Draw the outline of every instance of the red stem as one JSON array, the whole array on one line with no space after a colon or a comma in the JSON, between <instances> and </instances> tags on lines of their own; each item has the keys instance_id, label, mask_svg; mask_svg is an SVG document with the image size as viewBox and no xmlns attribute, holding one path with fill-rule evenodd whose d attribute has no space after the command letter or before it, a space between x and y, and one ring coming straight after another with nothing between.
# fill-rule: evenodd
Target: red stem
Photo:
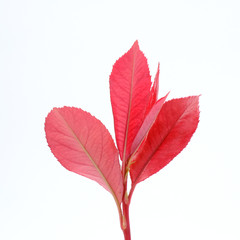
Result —
<instances>
[{"instance_id":1,"label":"red stem","mask_svg":"<svg viewBox=\"0 0 240 240\"><path fill-rule=\"evenodd\" d=\"M123 174L124 184L124 193L125 193L123 197L122 208L122 218L123 216L122 223L122 230L124 235L124 239L127 240L131 240L130 224L129 217L129 205L130 203L128 199L127 185L128 181L128 170L124 169L126 171L123 171L124 175Z\"/></svg>"},{"instance_id":2,"label":"red stem","mask_svg":"<svg viewBox=\"0 0 240 240\"><path fill-rule=\"evenodd\" d=\"M123 227L122 231L123 229L124 239L127 240L131 240L130 224L129 217L129 204L124 202L126 201L124 199L123 204Z\"/></svg>"}]
</instances>

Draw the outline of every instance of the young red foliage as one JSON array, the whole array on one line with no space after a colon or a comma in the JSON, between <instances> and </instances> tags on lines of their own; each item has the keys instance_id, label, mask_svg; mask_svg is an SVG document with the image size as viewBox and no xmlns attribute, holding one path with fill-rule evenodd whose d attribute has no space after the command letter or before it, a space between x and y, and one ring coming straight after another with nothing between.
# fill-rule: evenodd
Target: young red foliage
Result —
<instances>
[{"instance_id":1,"label":"young red foliage","mask_svg":"<svg viewBox=\"0 0 240 240\"><path fill-rule=\"evenodd\" d=\"M149 73L149 69L147 63L147 59L139 48L138 42L136 41L130 50L119 59L116 62L113 67L110 77L110 89L111 101L114 119L114 123L116 139L121 159L125 162L128 158L130 153L132 143L144 120L149 102L151 82L151 78Z\"/></svg>"},{"instance_id":2,"label":"young red foliage","mask_svg":"<svg viewBox=\"0 0 240 240\"><path fill-rule=\"evenodd\" d=\"M199 96L191 96L193 97L188 97L169 101L164 104L155 122L149 132L146 141L142 144L137 153L133 158L130 173L133 185L133 186L149 177L153 174L157 172L165 166L177 155L182 151L190 140L197 127L199 120Z\"/></svg>"},{"instance_id":3,"label":"young red foliage","mask_svg":"<svg viewBox=\"0 0 240 240\"><path fill-rule=\"evenodd\" d=\"M58 160L66 169L91 179L98 183L111 193L118 204L120 204L122 200L123 190L122 176L118 159L118 153L111 136L108 131L102 123L90 114L78 108L65 107L61 108L54 108L47 116L45 124L45 128L47 141L52 152Z\"/></svg>"},{"instance_id":4,"label":"young red foliage","mask_svg":"<svg viewBox=\"0 0 240 240\"><path fill-rule=\"evenodd\" d=\"M133 142L131 149L131 153L134 153L138 148L148 133L155 121L168 95L167 93L167 95L159 100L154 104L145 118L143 123L136 136Z\"/></svg>"},{"instance_id":5,"label":"young red foliage","mask_svg":"<svg viewBox=\"0 0 240 240\"><path fill-rule=\"evenodd\" d=\"M114 121L116 139L118 150L116 148L112 138L108 131L103 124L89 113L77 108L66 107L53 109L46 118L45 127L47 141L52 152L58 160L66 169L96 181L113 195L118 208L121 226L124 234L125 240L131 240L129 217L129 206L133 192L137 184L157 172L165 166L186 147L197 127L199 119L199 96L195 96L171 100L165 103L168 94L164 97L157 100L159 86L159 64L153 84L152 83L146 58L140 49L137 40L128 52L118 59L114 65L110 78L110 92ZM128 193L127 188L128 175L129 170L132 182L130 193ZM119 153L122 160L122 167L120 167L118 153Z\"/></svg>"}]
</instances>

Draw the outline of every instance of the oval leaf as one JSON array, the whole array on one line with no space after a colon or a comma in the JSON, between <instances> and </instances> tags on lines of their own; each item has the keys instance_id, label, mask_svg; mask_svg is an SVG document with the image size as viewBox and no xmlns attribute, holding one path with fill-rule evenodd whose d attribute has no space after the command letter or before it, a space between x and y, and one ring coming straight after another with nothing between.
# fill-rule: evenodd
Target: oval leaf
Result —
<instances>
[{"instance_id":1,"label":"oval leaf","mask_svg":"<svg viewBox=\"0 0 240 240\"><path fill-rule=\"evenodd\" d=\"M170 100L164 104L155 122L150 130L146 140L141 146L138 153L136 155L131 166L130 173L134 188L137 183L144 180L160 170L165 166L176 156L183 150L190 140L197 127L199 120L199 96L194 96L192 97Z\"/></svg>"},{"instance_id":2,"label":"oval leaf","mask_svg":"<svg viewBox=\"0 0 240 240\"><path fill-rule=\"evenodd\" d=\"M143 122L149 101L151 81L147 60L143 53L142 53L139 48L137 40L130 50L125 54L114 64L112 72L110 76L110 89L111 101L114 119L114 123L116 139L121 159L125 162L128 158L130 153L132 143Z\"/></svg>"},{"instance_id":3,"label":"oval leaf","mask_svg":"<svg viewBox=\"0 0 240 240\"><path fill-rule=\"evenodd\" d=\"M121 203L122 200L123 190L122 176L118 159L118 153L111 136L103 124L97 119L90 114L78 108L65 107L61 108L54 108L48 115L46 119L45 126L46 136L48 144L53 154L66 169L91 179L97 182L112 194L116 202Z\"/></svg>"}]
</instances>

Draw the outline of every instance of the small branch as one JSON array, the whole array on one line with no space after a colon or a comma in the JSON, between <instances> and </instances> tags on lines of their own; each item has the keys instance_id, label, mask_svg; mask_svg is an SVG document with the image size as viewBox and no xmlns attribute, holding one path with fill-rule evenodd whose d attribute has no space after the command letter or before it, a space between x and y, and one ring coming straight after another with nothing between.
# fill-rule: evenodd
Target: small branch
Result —
<instances>
[{"instance_id":1,"label":"small branch","mask_svg":"<svg viewBox=\"0 0 240 240\"><path fill-rule=\"evenodd\" d=\"M123 217L122 222L122 230L124 235L124 239L127 240L131 240L130 222L129 219L129 200L127 188L128 178L129 169L125 169L124 182L124 194L122 204L122 213Z\"/></svg>"},{"instance_id":2,"label":"small branch","mask_svg":"<svg viewBox=\"0 0 240 240\"><path fill-rule=\"evenodd\" d=\"M129 206L131 201L132 195L136 186L136 184L132 184L129 194L128 198Z\"/></svg>"},{"instance_id":3,"label":"small branch","mask_svg":"<svg viewBox=\"0 0 240 240\"><path fill-rule=\"evenodd\" d=\"M129 217L129 205L124 202L126 201L123 201L123 213L124 221L123 219L124 225L123 223L124 227L123 229L124 239L127 240L131 240L130 224Z\"/></svg>"}]
</instances>

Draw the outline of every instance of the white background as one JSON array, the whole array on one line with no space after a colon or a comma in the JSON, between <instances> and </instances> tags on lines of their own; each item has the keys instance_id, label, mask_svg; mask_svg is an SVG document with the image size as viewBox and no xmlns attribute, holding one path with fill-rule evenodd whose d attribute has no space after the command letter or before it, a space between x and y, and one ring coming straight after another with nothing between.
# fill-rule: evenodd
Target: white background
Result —
<instances>
[{"instance_id":1,"label":"white background","mask_svg":"<svg viewBox=\"0 0 240 240\"><path fill-rule=\"evenodd\" d=\"M147 239L152 240L203 240L240 240L240 164L239 117L240 16L240 4L238 0L166 1L136 1L50 0L34 1L0 0L0 146L1 150L0 165L0 239L5 240L88 240L96 239L123 240L116 207L111 195L96 183L66 170L60 165L51 153L45 140L44 125L45 118L52 107L71 106L79 107L90 112L102 121L114 137L109 91L109 76L114 62L131 47L136 39L148 59L151 75L155 75L159 60L161 65L159 97L171 91L168 99L201 94L200 104L201 114L199 126L189 145L174 161L156 175L138 185L134 193L130 210L131 217L132 239L137 240Z\"/></svg>"}]
</instances>

